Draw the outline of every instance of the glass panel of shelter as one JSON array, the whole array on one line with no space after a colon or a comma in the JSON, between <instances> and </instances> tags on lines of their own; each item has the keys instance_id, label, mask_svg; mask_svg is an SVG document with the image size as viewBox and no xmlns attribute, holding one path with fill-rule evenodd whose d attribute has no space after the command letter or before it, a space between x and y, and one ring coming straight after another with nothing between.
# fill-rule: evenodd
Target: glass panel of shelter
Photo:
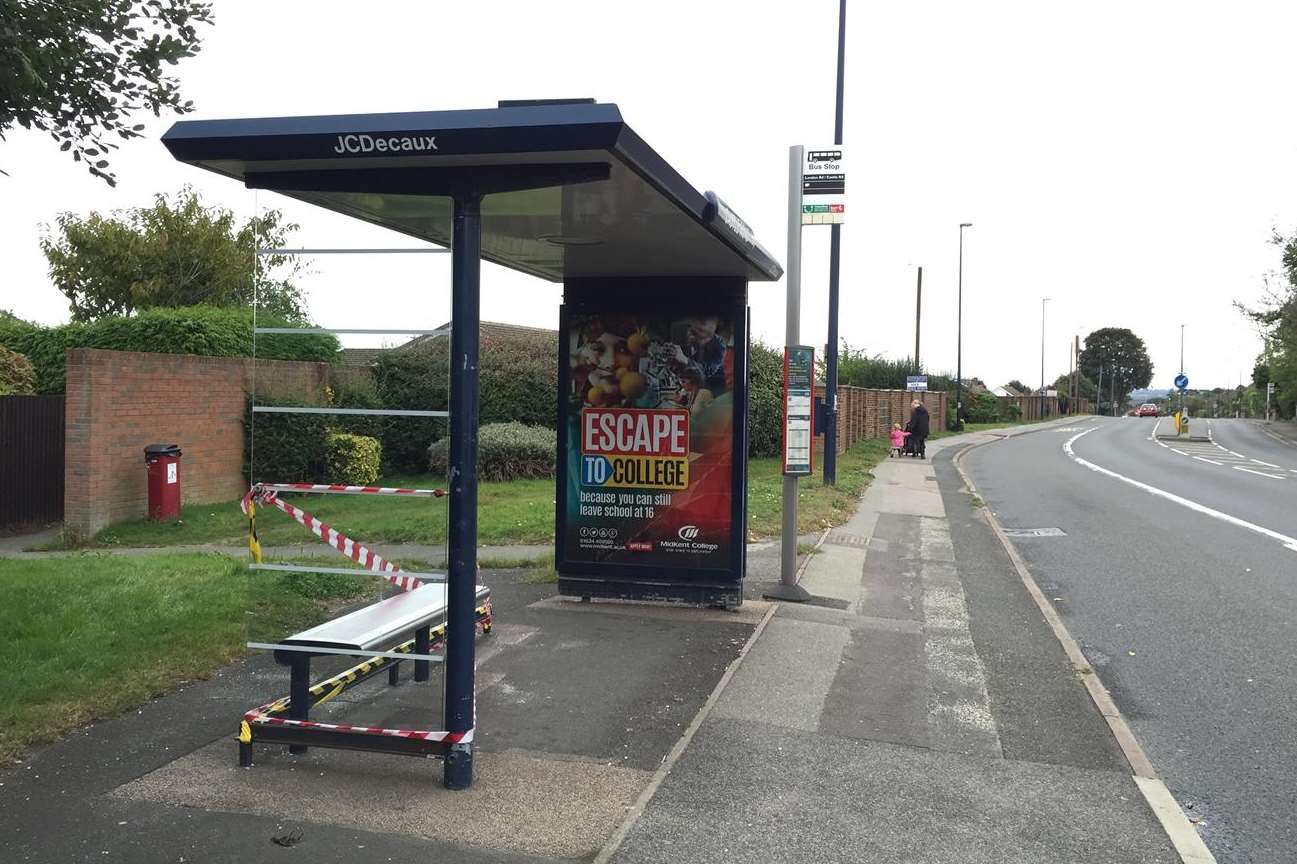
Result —
<instances>
[{"instance_id":1,"label":"glass panel of shelter","mask_svg":"<svg viewBox=\"0 0 1297 864\"><path fill-rule=\"evenodd\" d=\"M327 481L307 489L300 483L285 483L256 451L258 424L277 423L290 434L303 423L337 420L348 424L367 417L381 423L430 421L444 434L447 404L368 407L340 406L336 385L352 386L375 371L374 359L379 351L398 351L415 344L449 353L449 249L401 241L342 246L314 245L272 247L259 234L252 264L252 347L248 426L248 481L263 497L255 513L260 526L298 522L301 554L284 561L267 554L252 570L336 576L355 574L373 579L374 590L365 594L375 601L420 583L445 583L445 574L421 565L407 569L381 555L365 537L351 537L347 524L329 524L333 496L361 496L373 498L441 498L445 491L423 482L415 485L429 488L340 486L334 477L311 478ZM283 398L283 385L265 357L267 343L331 336L356 359L355 367L336 362L323 391L308 398ZM280 658L303 653L352 657L442 661L440 653L420 653L404 643L389 650L340 649L258 641L249 636L247 648L274 651ZM312 319L310 325L287 321L265 310L265 290L287 272L295 271L303 302ZM427 278L429 255L447 271L435 280L444 286L445 315L433 321L418 321L413 313L398 321L376 321L386 311L425 305L417 300L435 295L435 283ZM429 518L447 522L446 501L404 502L400 506L432 508ZM326 303L312 304L311 281L324 285ZM258 226L264 225L259 193L253 194ZM318 214L315 208L285 199L288 207ZM389 269L386 283L381 262L399 262L401 266ZM319 266L331 268L332 278L319 279ZM329 614L335 620L352 609L350 605ZM443 540L441 562L431 562L442 567L448 556ZM439 395L449 393L448 375ZM335 666L324 656L322 666ZM417 302L401 301L413 295Z\"/></svg>"}]
</instances>

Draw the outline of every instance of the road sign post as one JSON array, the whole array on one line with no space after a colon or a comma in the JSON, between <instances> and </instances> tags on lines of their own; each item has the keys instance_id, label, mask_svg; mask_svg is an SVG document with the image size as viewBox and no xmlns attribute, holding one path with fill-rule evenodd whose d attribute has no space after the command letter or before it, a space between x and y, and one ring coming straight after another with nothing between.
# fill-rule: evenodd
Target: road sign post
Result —
<instances>
[{"instance_id":1,"label":"road sign post","mask_svg":"<svg viewBox=\"0 0 1297 864\"><path fill-rule=\"evenodd\" d=\"M1189 417L1185 403L1185 392L1190 381L1182 371L1174 380L1175 387L1179 390L1181 405L1180 410L1176 415L1176 430L1178 435L1188 434L1189 424Z\"/></svg>"},{"instance_id":2,"label":"road sign post","mask_svg":"<svg viewBox=\"0 0 1297 864\"><path fill-rule=\"evenodd\" d=\"M799 344L800 338L801 231L804 220L803 204L805 149L802 145L792 145L789 151L788 217L786 287L786 322L785 345L786 352ZM769 598L797 602L805 602L811 595L797 583L797 506L799 474L785 472L783 479L781 525L781 560L780 583L764 595ZM787 448L788 427L785 427L785 453Z\"/></svg>"}]
</instances>

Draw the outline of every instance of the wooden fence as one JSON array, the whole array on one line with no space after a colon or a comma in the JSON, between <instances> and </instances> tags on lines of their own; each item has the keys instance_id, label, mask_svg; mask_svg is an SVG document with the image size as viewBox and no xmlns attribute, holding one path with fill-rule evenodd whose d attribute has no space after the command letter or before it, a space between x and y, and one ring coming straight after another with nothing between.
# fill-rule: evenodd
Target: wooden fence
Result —
<instances>
[{"instance_id":1,"label":"wooden fence","mask_svg":"<svg viewBox=\"0 0 1297 864\"><path fill-rule=\"evenodd\" d=\"M0 530L53 523L62 519L64 498L64 396L0 396Z\"/></svg>"}]
</instances>

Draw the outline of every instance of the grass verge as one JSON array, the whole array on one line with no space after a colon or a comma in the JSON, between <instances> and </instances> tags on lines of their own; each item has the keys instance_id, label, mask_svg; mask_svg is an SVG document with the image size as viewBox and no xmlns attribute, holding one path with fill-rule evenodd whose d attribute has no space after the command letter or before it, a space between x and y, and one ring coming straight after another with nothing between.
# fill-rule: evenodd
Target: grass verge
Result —
<instances>
[{"instance_id":1,"label":"grass verge","mask_svg":"<svg viewBox=\"0 0 1297 864\"><path fill-rule=\"evenodd\" d=\"M294 495L294 503L364 543L445 543L446 507L445 499L397 499L391 496ZM159 547L206 544L244 544L248 524L235 502L183 506L180 521L164 523L140 520L114 524L88 540L64 536L31 548L37 552L72 548ZM553 542L554 484L550 479L479 484L478 537L481 545L537 544ZM837 486L827 487L822 484L822 454L817 455L817 472L799 483L798 533L809 533L844 521L854 510L859 495L868 484L871 470L889 452L886 440L861 441L839 456ZM780 529L782 476L780 458L761 458L749 460L749 531L753 537L777 536ZM311 541L308 532L282 513L262 511L258 518L258 535L264 545L288 545ZM381 485L427 488L443 485L442 479L428 476L383 477Z\"/></svg>"},{"instance_id":2,"label":"grass verge","mask_svg":"<svg viewBox=\"0 0 1297 864\"><path fill-rule=\"evenodd\" d=\"M851 448L838 456L836 486L824 486L822 475L822 453L818 449L815 459L816 473L800 480L798 488L798 534L806 534L844 523L855 511L859 498L872 479L872 469L889 455L889 443L885 438L859 441ZM778 536L781 530L782 486L781 460L777 458L750 460L748 497L749 531L752 537Z\"/></svg>"},{"instance_id":3,"label":"grass verge","mask_svg":"<svg viewBox=\"0 0 1297 864\"><path fill-rule=\"evenodd\" d=\"M364 543L444 543L446 538L447 500L358 495L297 495L284 498ZM176 522L130 521L109 526L87 541L64 536L31 548L34 552L81 547L162 547L204 544L240 544L246 542L248 525L236 501L185 506ZM479 543L486 545L553 542L554 484L552 480L523 480L510 482L484 482L479 485ZM311 540L308 532L283 513L259 510L258 533L263 545L292 544ZM428 476L382 477L381 485L420 488L444 487L444 479Z\"/></svg>"},{"instance_id":4,"label":"grass verge","mask_svg":"<svg viewBox=\"0 0 1297 864\"><path fill-rule=\"evenodd\" d=\"M0 605L0 632L4 639L0 672L0 762L18 758L29 746L54 739L79 726L114 715L188 681L203 678L243 654L245 640L266 641L321 621L329 604L357 596L374 586L372 577L249 571L242 563L220 555L187 553L123 557L91 554L22 561L0 559L0 580L6 587L6 602Z\"/></svg>"}]
</instances>

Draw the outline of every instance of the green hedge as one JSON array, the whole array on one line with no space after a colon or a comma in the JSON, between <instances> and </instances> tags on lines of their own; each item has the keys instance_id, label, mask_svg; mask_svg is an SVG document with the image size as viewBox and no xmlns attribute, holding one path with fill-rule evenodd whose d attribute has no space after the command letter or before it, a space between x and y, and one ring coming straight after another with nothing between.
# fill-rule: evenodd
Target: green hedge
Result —
<instances>
[{"instance_id":1,"label":"green hedge","mask_svg":"<svg viewBox=\"0 0 1297 864\"><path fill-rule=\"evenodd\" d=\"M480 354L480 425L514 422L553 429L556 423L558 334L542 332L492 332L489 328L482 335ZM375 368L376 387L384 407L391 409L446 409L449 400L448 379L449 339L441 337L413 347L382 353ZM395 470L409 472L422 471L426 463L429 443L447 433L444 419L391 418L384 424L383 447L386 464Z\"/></svg>"},{"instance_id":2,"label":"green hedge","mask_svg":"<svg viewBox=\"0 0 1297 864\"><path fill-rule=\"evenodd\" d=\"M532 478L554 478L557 448L557 435L553 429L512 422L481 426L478 433L478 465L479 479L491 481L507 481ZM446 477L448 472L448 439L444 438L430 445L428 468L436 475Z\"/></svg>"},{"instance_id":3,"label":"green hedge","mask_svg":"<svg viewBox=\"0 0 1297 864\"><path fill-rule=\"evenodd\" d=\"M321 482L366 486L373 485L380 475L381 463L381 444L373 437L341 433L332 433L327 436L325 463L325 476Z\"/></svg>"},{"instance_id":4,"label":"green hedge","mask_svg":"<svg viewBox=\"0 0 1297 864\"><path fill-rule=\"evenodd\" d=\"M9 395L23 395L35 393L36 375L33 366L25 355L0 346L0 396Z\"/></svg>"},{"instance_id":5,"label":"green hedge","mask_svg":"<svg viewBox=\"0 0 1297 864\"><path fill-rule=\"evenodd\" d=\"M0 345L28 356L35 368L38 393L55 394L64 393L65 350L72 348L95 348L126 351L187 354L210 356L252 356L252 310L195 306L167 309L151 309L130 317L105 317L89 323L72 323L56 327L44 327L12 317L0 316ZM331 335L267 335L256 337L258 358L331 362L337 359L340 344ZM290 326L284 320L261 313L256 321L259 326Z\"/></svg>"},{"instance_id":6,"label":"green hedge","mask_svg":"<svg viewBox=\"0 0 1297 864\"><path fill-rule=\"evenodd\" d=\"M254 481L311 483L320 482L325 475L325 459L330 431L330 415L258 413L255 423L255 450L253 445L251 408L249 403L244 420L244 442L245 470ZM303 402L261 398L260 404L284 406L303 406Z\"/></svg>"},{"instance_id":7,"label":"green hedge","mask_svg":"<svg viewBox=\"0 0 1297 864\"><path fill-rule=\"evenodd\" d=\"M758 342L750 346L748 368L748 400L749 406L748 451L750 457L767 457L780 455L782 448L782 436L783 362L782 351Z\"/></svg>"}]
</instances>

